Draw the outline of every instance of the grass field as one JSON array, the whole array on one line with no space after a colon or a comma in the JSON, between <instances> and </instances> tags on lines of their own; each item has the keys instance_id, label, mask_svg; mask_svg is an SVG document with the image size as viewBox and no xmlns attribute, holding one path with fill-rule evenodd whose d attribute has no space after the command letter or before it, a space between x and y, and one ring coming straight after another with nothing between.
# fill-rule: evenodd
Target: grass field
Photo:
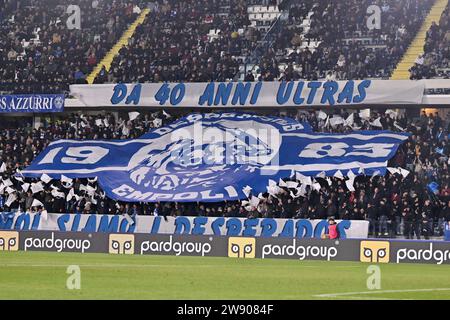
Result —
<instances>
[{"instance_id":1,"label":"grass field","mask_svg":"<svg viewBox=\"0 0 450 320\"><path fill-rule=\"evenodd\" d=\"M313 261L212 258L162 256L140 256L91 254L28 252L0 252L0 299L341 299L450 299L450 265L400 264L381 264L381 289L369 291L366 285L368 264L352 262L323 262ZM70 290L66 288L66 281L69 276L66 272L68 265L79 265L81 272L81 290Z\"/></svg>"}]
</instances>

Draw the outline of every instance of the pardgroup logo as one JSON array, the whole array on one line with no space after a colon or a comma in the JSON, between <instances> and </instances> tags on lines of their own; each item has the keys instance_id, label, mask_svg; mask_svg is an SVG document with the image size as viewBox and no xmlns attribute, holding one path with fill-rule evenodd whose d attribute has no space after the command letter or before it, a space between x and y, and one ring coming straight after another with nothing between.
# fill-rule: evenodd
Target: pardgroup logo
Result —
<instances>
[{"instance_id":1,"label":"pardgroup logo","mask_svg":"<svg viewBox=\"0 0 450 320\"><path fill-rule=\"evenodd\" d=\"M438 244L433 244L432 242L428 244L427 243L427 247L417 247L413 248L410 244L410 248L401 248L397 250L396 255L396 263L399 263L403 261L408 262L430 263L434 263L439 265L445 263L450 260L450 248L446 248L438 247ZM421 245L421 243L414 243L415 246Z\"/></svg>"},{"instance_id":2,"label":"pardgroup logo","mask_svg":"<svg viewBox=\"0 0 450 320\"><path fill-rule=\"evenodd\" d=\"M19 247L19 233L15 231L0 231L0 251L18 251Z\"/></svg>"},{"instance_id":3,"label":"pardgroup logo","mask_svg":"<svg viewBox=\"0 0 450 320\"><path fill-rule=\"evenodd\" d=\"M389 263L390 257L389 259L390 253L390 243L387 241L361 241L360 246L360 262L381 263Z\"/></svg>"},{"instance_id":4,"label":"pardgroup logo","mask_svg":"<svg viewBox=\"0 0 450 320\"><path fill-rule=\"evenodd\" d=\"M167 239L154 241L142 241L140 247L141 247L140 252L142 254L152 253L157 254L173 254L177 256L182 255L193 255L204 256L208 255L212 251L212 247L211 243L207 242L199 241L178 241L171 235L167 241Z\"/></svg>"},{"instance_id":5,"label":"pardgroup logo","mask_svg":"<svg viewBox=\"0 0 450 320\"><path fill-rule=\"evenodd\" d=\"M110 234L109 237L109 253L114 254L134 254L134 235L130 234Z\"/></svg>"},{"instance_id":6,"label":"pardgroup logo","mask_svg":"<svg viewBox=\"0 0 450 320\"><path fill-rule=\"evenodd\" d=\"M255 258L256 242L255 238L243 237L230 237L228 241L228 256L235 258Z\"/></svg>"}]
</instances>

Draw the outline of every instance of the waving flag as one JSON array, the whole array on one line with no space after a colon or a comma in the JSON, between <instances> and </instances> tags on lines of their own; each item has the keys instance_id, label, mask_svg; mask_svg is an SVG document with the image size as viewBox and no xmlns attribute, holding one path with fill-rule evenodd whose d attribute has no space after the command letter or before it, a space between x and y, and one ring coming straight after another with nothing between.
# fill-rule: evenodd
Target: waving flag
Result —
<instances>
[{"instance_id":1,"label":"waving flag","mask_svg":"<svg viewBox=\"0 0 450 320\"><path fill-rule=\"evenodd\" d=\"M311 132L311 127L306 123L301 123L289 118L270 117L240 113L209 113L189 115L169 125L153 130L137 139L117 141L91 141L61 140L52 142L22 174L28 177L39 177L44 173L55 179L66 178L86 178L98 177L98 183L108 196L114 199L132 202L181 201L214 201L233 200L246 198L243 188L251 185L253 195L265 192L269 181L291 176L294 171L309 176L342 174L346 176L361 172L371 176L374 172L385 173L388 160L394 155L400 143L407 139L408 135L384 131L367 131L348 134L320 134Z\"/></svg>"}]
</instances>

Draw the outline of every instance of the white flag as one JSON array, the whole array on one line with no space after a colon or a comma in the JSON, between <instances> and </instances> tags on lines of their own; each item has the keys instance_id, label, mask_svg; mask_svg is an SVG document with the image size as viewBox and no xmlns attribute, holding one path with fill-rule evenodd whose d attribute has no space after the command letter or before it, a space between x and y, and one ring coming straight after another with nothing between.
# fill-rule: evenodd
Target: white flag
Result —
<instances>
[{"instance_id":1,"label":"white flag","mask_svg":"<svg viewBox=\"0 0 450 320\"><path fill-rule=\"evenodd\" d=\"M71 188L67 196L66 197L66 201L69 201L74 197L75 193L74 195L74 190L75 189Z\"/></svg>"},{"instance_id":2,"label":"white flag","mask_svg":"<svg viewBox=\"0 0 450 320\"><path fill-rule=\"evenodd\" d=\"M101 125L102 127L103 123L102 119L96 119L95 122L96 125L100 127Z\"/></svg>"},{"instance_id":3,"label":"white flag","mask_svg":"<svg viewBox=\"0 0 450 320\"><path fill-rule=\"evenodd\" d=\"M339 179L343 179L344 177L341 171L339 170L337 170L333 176Z\"/></svg>"},{"instance_id":4,"label":"white flag","mask_svg":"<svg viewBox=\"0 0 450 320\"><path fill-rule=\"evenodd\" d=\"M10 207L10 206L17 198L18 197L14 194L10 194L6 202L5 201L5 206Z\"/></svg>"},{"instance_id":5,"label":"white flag","mask_svg":"<svg viewBox=\"0 0 450 320\"><path fill-rule=\"evenodd\" d=\"M52 179L51 177L44 173L44 175L43 173L40 179L42 181L45 183L49 183Z\"/></svg>"},{"instance_id":6,"label":"white flag","mask_svg":"<svg viewBox=\"0 0 450 320\"><path fill-rule=\"evenodd\" d=\"M347 117L348 118L344 120L344 124L345 126L349 126L351 127L353 125L354 121L354 113L352 113Z\"/></svg>"},{"instance_id":7,"label":"white flag","mask_svg":"<svg viewBox=\"0 0 450 320\"><path fill-rule=\"evenodd\" d=\"M260 201L260 199L258 197L252 196L250 200L250 204L254 207L257 207Z\"/></svg>"},{"instance_id":8,"label":"white flag","mask_svg":"<svg viewBox=\"0 0 450 320\"><path fill-rule=\"evenodd\" d=\"M6 171L6 164L4 161L0 167L0 173L2 173Z\"/></svg>"},{"instance_id":9,"label":"white flag","mask_svg":"<svg viewBox=\"0 0 450 320\"><path fill-rule=\"evenodd\" d=\"M248 186L245 186L242 190L246 197L248 198L252 189L251 187L247 185Z\"/></svg>"},{"instance_id":10,"label":"white flag","mask_svg":"<svg viewBox=\"0 0 450 320\"><path fill-rule=\"evenodd\" d=\"M320 191L321 187L320 183L316 183L318 182L312 184L312 188L317 191Z\"/></svg>"},{"instance_id":11,"label":"white flag","mask_svg":"<svg viewBox=\"0 0 450 320\"><path fill-rule=\"evenodd\" d=\"M391 167L387 167L387 170L392 174L400 173L400 170L396 168Z\"/></svg>"},{"instance_id":12,"label":"white flag","mask_svg":"<svg viewBox=\"0 0 450 320\"><path fill-rule=\"evenodd\" d=\"M97 181L97 175L96 177L92 179L88 178L88 180L87 178L88 182L93 183Z\"/></svg>"},{"instance_id":13,"label":"white flag","mask_svg":"<svg viewBox=\"0 0 450 320\"><path fill-rule=\"evenodd\" d=\"M281 187L287 187L288 186L285 181L283 181L280 177L278 185Z\"/></svg>"},{"instance_id":14,"label":"white flag","mask_svg":"<svg viewBox=\"0 0 450 320\"><path fill-rule=\"evenodd\" d=\"M249 205L250 202L247 200L242 200L241 202L241 206L244 207L248 205Z\"/></svg>"},{"instance_id":15,"label":"white flag","mask_svg":"<svg viewBox=\"0 0 450 320\"><path fill-rule=\"evenodd\" d=\"M67 189L72 187L73 185L73 183L71 182L65 182L67 183L62 183L62 186Z\"/></svg>"},{"instance_id":16,"label":"white flag","mask_svg":"<svg viewBox=\"0 0 450 320\"><path fill-rule=\"evenodd\" d=\"M9 178L5 180L4 179L3 184L7 187L12 186L13 184L12 182Z\"/></svg>"},{"instance_id":17,"label":"white flag","mask_svg":"<svg viewBox=\"0 0 450 320\"><path fill-rule=\"evenodd\" d=\"M324 112L320 110L318 114L318 118L322 120L325 120L327 118L327 114Z\"/></svg>"},{"instance_id":18,"label":"white flag","mask_svg":"<svg viewBox=\"0 0 450 320\"><path fill-rule=\"evenodd\" d=\"M368 120L370 117L370 109L362 109L359 113L360 118L365 119L363 120Z\"/></svg>"},{"instance_id":19,"label":"white flag","mask_svg":"<svg viewBox=\"0 0 450 320\"><path fill-rule=\"evenodd\" d=\"M30 183L25 183L21 186L24 192L27 192L30 186Z\"/></svg>"},{"instance_id":20,"label":"white flag","mask_svg":"<svg viewBox=\"0 0 450 320\"><path fill-rule=\"evenodd\" d=\"M399 168L399 170L400 174L404 177L402 178L406 178L409 174L411 172L407 170L402 168Z\"/></svg>"},{"instance_id":21,"label":"white flag","mask_svg":"<svg viewBox=\"0 0 450 320\"><path fill-rule=\"evenodd\" d=\"M91 186L87 185L86 187L86 191L88 195L93 196L95 194L96 188L94 188Z\"/></svg>"},{"instance_id":22,"label":"white flag","mask_svg":"<svg viewBox=\"0 0 450 320\"><path fill-rule=\"evenodd\" d=\"M157 118L153 120L153 124L155 128L158 128L162 126L162 119Z\"/></svg>"},{"instance_id":23,"label":"white flag","mask_svg":"<svg viewBox=\"0 0 450 320\"><path fill-rule=\"evenodd\" d=\"M73 179L67 177L63 175L61 175L61 181L67 183L72 183Z\"/></svg>"},{"instance_id":24,"label":"white flag","mask_svg":"<svg viewBox=\"0 0 450 320\"><path fill-rule=\"evenodd\" d=\"M372 122L370 122L370 125L373 126L382 128L383 127L381 123L381 118L379 117Z\"/></svg>"},{"instance_id":25,"label":"white flag","mask_svg":"<svg viewBox=\"0 0 450 320\"><path fill-rule=\"evenodd\" d=\"M127 136L129 135L130 131L127 126L123 126L122 131L122 135Z\"/></svg>"},{"instance_id":26,"label":"white flag","mask_svg":"<svg viewBox=\"0 0 450 320\"><path fill-rule=\"evenodd\" d=\"M294 193L291 189L290 191L290 194L291 198L295 199L299 197L300 197L300 191L299 193L298 189L295 195Z\"/></svg>"},{"instance_id":27,"label":"white flag","mask_svg":"<svg viewBox=\"0 0 450 320\"><path fill-rule=\"evenodd\" d=\"M354 178L350 178L350 179L345 181L346 185L350 192L351 190L351 192L355 191L355 189L353 185L354 185L354 182L355 178L353 177Z\"/></svg>"},{"instance_id":28,"label":"white flag","mask_svg":"<svg viewBox=\"0 0 450 320\"><path fill-rule=\"evenodd\" d=\"M333 128L334 127L340 124L343 124L344 122L343 118L339 116L334 116L334 117L330 119L330 124Z\"/></svg>"},{"instance_id":29,"label":"white flag","mask_svg":"<svg viewBox=\"0 0 450 320\"><path fill-rule=\"evenodd\" d=\"M286 184L288 188L297 188L299 183L294 181L287 181Z\"/></svg>"},{"instance_id":30,"label":"white flag","mask_svg":"<svg viewBox=\"0 0 450 320\"><path fill-rule=\"evenodd\" d=\"M385 112L385 114L388 114L391 119L396 119L398 115L399 114L395 111L391 109L387 109Z\"/></svg>"},{"instance_id":31,"label":"white flag","mask_svg":"<svg viewBox=\"0 0 450 320\"><path fill-rule=\"evenodd\" d=\"M271 195L276 197L280 192L281 194L282 189L276 185L270 185L268 186L267 187L267 192Z\"/></svg>"},{"instance_id":32,"label":"white flag","mask_svg":"<svg viewBox=\"0 0 450 320\"><path fill-rule=\"evenodd\" d=\"M163 115L167 118L166 119L170 118L172 116L164 110L162 110Z\"/></svg>"},{"instance_id":33,"label":"white flag","mask_svg":"<svg viewBox=\"0 0 450 320\"><path fill-rule=\"evenodd\" d=\"M139 112L129 112L128 115L129 115L129 119L132 121L136 119L140 114Z\"/></svg>"},{"instance_id":34,"label":"white flag","mask_svg":"<svg viewBox=\"0 0 450 320\"><path fill-rule=\"evenodd\" d=\"M353 177L353 180L356 176L353 172L352 170L348 170L347 175L348 178L352 179Z\"/></svg>"},{"instance_id":35,"label":"white flag","mask_svg":"<svg viewBox=\"0 0 450 320\"><path fill-rule=\"evenodd\" d=\"M5 191L9 194L11 194L16 192L16 190L10 187L6 187Z\"/></svg>"},{"instance_id":36,"label":"white flag","mask_svg":"<svg viewBox=\"0 0 450 320\"><path fill-rule=\"evenodd\" d=\"M307 185L311 185L313 184L312 181L311 177L309 176L307 176L301 180L301 183Z\"/></svg>"},{"instance_id":37,"label":"white flag","mask_svg":"<svg viewBox=\"0 0 450 320\"><path fill-rule=\"evenodd\" d=\"M51 193L53 197L58 198L64 198L65 196L66 195L62 192L60 192L55 189L53 189Z\"/></svg>"},{"instance_id":38,"label":"white flag","mask_svg":"<svg viewBox=\"0 0 450 320\"><path fill-rule=\"evenodd\" d=\"M325 178L326 174L323 170L321 173L320 171L320 173L316 175L316 177L323 178Z\"/></svg>"},{"instance_id":39,"label":"white flag","mask_svg":"<svg viewBox=\"0 0 450 320\"><path fill-rule=\"evenodd\" d=\"M37 193L43 190L44 190L43 186L41 182L36 182L38 183L32 183L31 186L31 190L33 194Z\"/></svg>"},{"instance_id":40,"label":"white flag","mask_svg":"<svg viewBox=\"0 0 450 320\"><path fill-rule=\"evenodd\" d=\"M34 199L31 205L31 207L36 207L40 206L44 207L43 203L36 199Z\"/></svg>"},{"instance_id":41,"label":"white flag","mask_svg":"<svg viewBox=\"0 0 450 320\"><path fill-rule=\"evenodd\" d=\"M373 174L372 173L372 178L378 175L382 175L381 174L380 170L375 170Z\"/></svg>"},{"instance_id":42,"label":"white flag","mask_svg":"<svg viewBox=\"0 0 450 320\"><path fill-rule=\"evenodd\" d=\"M301 181L305 178L307 177L305 176L299 172L296 172L295 176L296 178L296 180Z\"/></svg>"},{"instance_id":43,"label":"white flag","mask_svg":"<svg viewBox=\"0 0 450 320\"><path fill-rule=\"evenodd\" d=\"M406 129L401 127L397 122L396 120L394 123L394 126L399 130L403 132L407 130Z\"/></svg>"}]
</instances>

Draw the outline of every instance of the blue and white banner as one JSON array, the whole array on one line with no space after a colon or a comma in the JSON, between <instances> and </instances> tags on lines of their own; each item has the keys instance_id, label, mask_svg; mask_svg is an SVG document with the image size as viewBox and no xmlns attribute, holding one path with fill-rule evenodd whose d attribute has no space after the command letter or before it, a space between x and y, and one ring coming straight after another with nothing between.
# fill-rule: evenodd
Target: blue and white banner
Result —
<instances>
[{"instance_id":1,"label":"blue and white banner","mask_svg":"<svg viewBox=\"0 0 450 320\"><path fill-rule=\"evenodd\" d=\"M242 107L273 107L320 106L349 105L396 105L419 104L423 100L425 84L419 81L399 80L349 80L347 81L317 81L265 82L185 83L110 84L76 85L70 85L71 95L77 98L82 106L95 107L115 106L168 107L227 107L231 108Z\"/></svg>"},{"instance_id":2,"label":"blue and white banner","mask_svg":"<svg viewBox=\"0 0 450 320\"><path fill-rule=\"evenodd\" d=\"M309 125L287 118L268 117L241 113L208 113L190 115L171 124L154 130L134 140L116 141L92 141L60 140L51 143L22 173L25 177L39 177L44 173L55 179L60 179L62 175L71 178L98 177L98 183L110 198L131 202L146 202L169 201L187 202L198 201L213 202L242 199L246 197L242 190L247 185L253 187L253 194L265 192L270 179L275 180L290 177L295 171L307 176L322 174L332 177L339 169L345 177L351 172L355 175L385 174L387 162L395 154L400 143L407 139L408 134L379 131L364 131L347 134L324 134L312 133Z\"/></svg>"},{"instance_id":3,"label":"blue and white banner","mask_svg":"<svg viewBox=\"0 0 450 320\"><path fill-rule=\"evenodd\" d=\"M0 95L0 112L9 113L16 113L31 112L35 113L56 112L61 112L64 110L64 106L65 98L63 94L28 94L26 95Z\"/></svg>"},{"instance_id":4,"label":"blue and white banner","mask_svg":"<svg viewBox=\"0 0 450 320\"><path fill-rule=\"evenodd\" d=\"M256 219L215 217L190 217L186 216L168 217L166 222L161 216L135 216L132 225L126 217L119 215L73 214L47 214L46 220L40 214L32 213L21 213L19 214L5 214L6 218L0 215L0 230L36 230L81 232L130 233L159 234L212 235L225 236L272 237L299 238L321 238L321 234L328 232L328 222L324 220L288 219L274 219L270 218ZM366 238L368 234L368 222L357 220L337 220L337 228L341 239L350 238Z\"/></svg>"}]
</instances>

